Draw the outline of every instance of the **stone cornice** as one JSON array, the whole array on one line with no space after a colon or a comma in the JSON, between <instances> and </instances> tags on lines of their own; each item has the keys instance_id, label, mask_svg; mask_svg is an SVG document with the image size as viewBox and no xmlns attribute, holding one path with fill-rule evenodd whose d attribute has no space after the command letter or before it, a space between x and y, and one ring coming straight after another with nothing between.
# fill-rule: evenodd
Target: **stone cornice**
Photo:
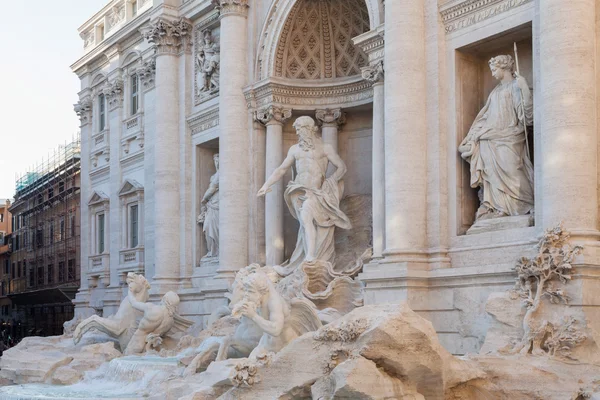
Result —
<instances>
[{"instance_id":1,"label":"stone cornice","mask_svg":"<svg viewBox=\"0 0 600 400\"><path fill-rule=\"evenodd\" d=\"M278 124L283 125L292 115L292 111L293 110L279 107L269 106L269 107L256 111L254 116L255 120L267 126L271 124Z\"/></svg>"},{"instance_id":2,"label":"stone cornice","mask_svg":"<svg viewBox=\"0 0 600 400\"><path fill-rule=\"evenodd\" d=\"M440 7L440 12L442 20L445 26L446 34L464 28L500 14L509 10L534 1L532 0L464 0L460 2L450 1Z\"/></svg>"},{"instance_id":3,"label":"stone cornice","mask_svg":"<svg viewBox=\"0 0 600 400\"><path fill-rule=\"evenodd\" d=\"M319 86L315 87L314 83L293 81L270 78L245 88L244 92L247 102L248 108L262 109L273 105L296 109L311 110L318 108L332 108L356 106L368 103L372 101L373 92L371 84L360 77L353 77L337 83L331 82L327 83L319 82Z\"/></svg>"},{"instance_id":4,"label":"stone cornice","mask_svg":"<svg viewBox=\"0 0 600 400\"><path fill-rule=\"evenodd\" d=\"M190 118L187 121L193 135L217 126L219 125L219 109L215 107Z\"/></svg>"},{"instance_id":5,"label":"stone cornice","mask_svg":"<svg viewBox=\"0 0 600 400\"><path fill-rule=\"evenodd\" d=\"M384 47L385 42L384 37L384 30L385 26L382 25L374 29L352 39L354 45L360 47L363 51L368 56L370 65L373 65L384 59L385 52Z\"/></svg>"},{"instance_id":6,"label":"stone cornice","mask_svg":"<svg viewBox=\"0 0 600 400\"><path fill-rule=\"evenodd\" d=\"M213 0L217 7L220 11L221 18L230 15L239 15L245 17L248 15L249 1L247 0Z\"/></svg>"},{"instance_id":7,"label":"stone cornice","mask_svg":"<svg viewBox=\"0 0 600 400\"><path fill-rule=\"evenodd\" d=\"M160 17L151 22L147 28L141 29L141 33L148 42L155 45L157 49L157 55L168 54L178 54L191 51L192 37L192 26L191 21L186 18L180 18L176 20L171 20Z\"/></svg>"}]
</instances>

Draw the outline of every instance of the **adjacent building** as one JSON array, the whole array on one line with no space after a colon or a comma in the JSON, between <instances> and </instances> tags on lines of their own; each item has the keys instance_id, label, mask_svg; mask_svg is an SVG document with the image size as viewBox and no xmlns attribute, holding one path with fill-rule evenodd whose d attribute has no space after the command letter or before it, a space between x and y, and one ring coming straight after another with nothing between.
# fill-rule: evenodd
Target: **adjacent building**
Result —
<instances>
[{"instance_id":1,"label":"adjacent building","mask_svg":"<svg viewBox=\"0 0 600 400\"><path fill-rule=\"evenodd\" d=\"M10 200L6 199L0 199L0 325L0 332L12 333L14 323L13 306L9 298L7 297L9 289L10 279L10 267L11 263L10 258L12 246L11 245L12 219L9 209L11 204Z\"/></svg>"},{"instance_id":2,"label":"adjacent building","mask_svg":"<svg viewBox=\"0 0 600 400\"><path fill-rule=\"evenodd\" d=\"M6 294L13 306L12 324L17 326L15 334L16 338L33 335L44 336L61 334L63 323L73 318L74 308L72 301L79 286L80 276L80 235L79 231L80 217L80 141L78 137L70 144L62 146L46 160L17 180L14 200L9 209L12 217L11 251L9 263L3 266L4 282L8 283Z\"/></svg>"},{"instance_id":3,"label":"adjacent building","mask_svg":"<svg viewBox=\"0 0 600 400\"><path fill-rule=\"evenodd\" d=\"M262 199L255 195L297 140L293 123L298 116L310 116L318 122L323 140L337 150L347 166L341 207L352 220L353 231L335 230L339 268L356 260L367 246L374 250L361 273L366 303L407 300L412 308L433 322L442 343L454 354L479 351L490 322L483 305L491 293L513 287L515 260L532 249L541 233L562 220L576 242L586 246L568 296L589 324L600 332L598 319L600 279L598 168L598 80L597 2L578 0L386 0L352 0L111 0L78 29L83 42L82 57L71 66L82 82L75 110L81 121L81 277L81 286L75 301L77 316L114 313L124 293L127 272L144 273L152 283L152 302L171 289L181 296L180 313L188 318L205 321L217 305L225 304L228 285L239 269L253 262L276 266L291 257L299 227L283 200L284 181ZM514 59L518 50L518 72L532 91L534 110L525 138L534 167L527 215L475 225L484 196L472 187L469 164L460 157L459 147L497 83L490 73L489 59L504 53ZM208 251L203 229L203 199L218 169L219 197L210 206L218 205L218 257ZM29 264L24 270L47 268L48 262ZM25 210L18 198L11 211Z\"/></svg>"}]
</instances>

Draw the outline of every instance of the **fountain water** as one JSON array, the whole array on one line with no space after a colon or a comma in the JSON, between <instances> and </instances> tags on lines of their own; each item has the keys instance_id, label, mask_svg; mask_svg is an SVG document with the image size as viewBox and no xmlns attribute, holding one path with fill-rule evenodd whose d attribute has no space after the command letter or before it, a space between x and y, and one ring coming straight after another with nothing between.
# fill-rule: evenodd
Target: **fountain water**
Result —
<instances>
[{"instance_id":1,"label":"fountain water","mask_svg":"<svg viewBox=\"0 0 600 400\"><path fill-rule=\"evenodd\" d=\"M145 398L167 380L174 377L181 376L183 370L179 366L176 358L166 358L146 355L148 356L129 356L116 359L104 364L96 371L88 372L83 380L77 384L66 386L61 386L45 384L30 384L10 386L0 388L0 400L41 400L58 399L65 400L98 399L129 400Z\"/></svg>"}]
</instances>

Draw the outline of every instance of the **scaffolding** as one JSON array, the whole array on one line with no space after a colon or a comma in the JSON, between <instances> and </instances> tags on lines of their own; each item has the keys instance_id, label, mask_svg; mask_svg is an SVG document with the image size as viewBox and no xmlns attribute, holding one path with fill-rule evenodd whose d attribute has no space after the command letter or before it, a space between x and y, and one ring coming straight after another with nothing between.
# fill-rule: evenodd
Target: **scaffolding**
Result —
<instances>
[{"instance_id":1,"label":"scaffolding","mask_svg":"<svg viewBox=\"0 0 600 400\"><path fill-rule=\"evenodd\" d=\"M73 306L71 302L79 286L80 274L80 175L81 139L78 133L71 142L59 147L46 158L23 174L16 177L15 191L15 200L12 207L16 228L13 233L13 253L11 257L12 266L18 266L12 272L9 288L9 296L15 305L23 309L24 335L50 335L62 333L62 324L73 317Z\"/></svg>"}]
</instances>

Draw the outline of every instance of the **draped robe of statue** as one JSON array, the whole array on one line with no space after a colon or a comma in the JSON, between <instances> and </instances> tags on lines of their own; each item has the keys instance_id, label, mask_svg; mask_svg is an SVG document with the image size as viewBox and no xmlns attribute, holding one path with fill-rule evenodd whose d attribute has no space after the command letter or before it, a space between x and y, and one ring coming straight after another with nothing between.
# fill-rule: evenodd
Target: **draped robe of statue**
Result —
<instances>
[{"instance_id":1,"label":"draped robe of statue","mask_svg":"<svg viewBox=\"0 0 600 400\"><path fill-rule=\"evenodd\" d=\"M207 243L208 249L207 257L217 257L219 252L219 191L217 190L210 198L206 204L206 213L204 218L203 229ZM218 187L219 179L219 174L218 172L210 178L210 184Z\"/></svg>"},{"instance_id":2,"label":"draped robe of statue","mask_svg":"<svg viewBox=\"0 0 600 400\"><path fill-rule=\"evenodd\" d=\"M351 222L344 212L339 207L340 201L343 194L343 182L338 182L332 178L325 178L325 171L321 171L323 181L321 189L312 189L294 181L289 183L284 194L284 198L292 216L298 220L301 210L306 207L310 208L314 217L314 223L316 227L316 240L317 246L316 259L335 264L335 242L334 235L336 226L342 229L351 229ZM301 222L299 230L295 249L290 259L282 265L273 267L282 276L289 275L304 262L306 254L305 232Z\"/></svg>"},{"instance_id":3,"label":"draped robe of statue","mask_svg":"<svg viewBox=\"0 0 600 400\"><path fill-rule=\"evenodd\" d=\"M471 178L470 187L483 189L480 209L477 214L478 219L487 212L491 211L498 216L513 216L526 214L533 210L534 205L533 168L527 149L524 124L531 125L533 121L533 107L531 103L525 105L523 114L522 95L516 79L511 82L498 84L489 96L486 104L477 116L468 134L459 148L462 157L470 163Z\"/></svg>"}]
</instances>

